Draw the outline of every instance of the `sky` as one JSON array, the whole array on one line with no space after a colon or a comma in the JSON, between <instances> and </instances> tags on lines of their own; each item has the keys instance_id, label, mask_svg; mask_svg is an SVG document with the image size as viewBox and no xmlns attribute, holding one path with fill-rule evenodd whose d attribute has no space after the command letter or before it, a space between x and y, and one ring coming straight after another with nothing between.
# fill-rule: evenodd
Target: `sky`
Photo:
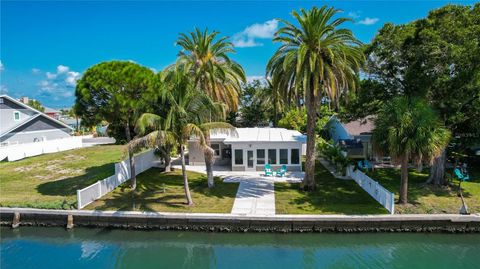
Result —
<instances>
[{"instance_id":1,"label":"sky","mask_svg":"<svg viewBox=\"0 0 480 269\"><path fill-rule=\"evenodd\" d=\"M476 1L361 1L202 1L142 1L138 2L118 1L10 1L0 0L0 92L18 98L25 95L38 100L44 105L55 108L70 107L75 101L74 93L76 82L87 68L102 61L117 60L129 60L156 70L161 70L175 61L179 48L175 43L180 32L186 33L198 28L219 31L221 36L229 36L235 47L236 53L230 57L242 65L250 80L264 76L266 64L278 46L272 42L272 36L281 25L276 19L284 19L293 22L291 15L292 10L327 5L343 10L338 16L349 17L355 21L344 24L363 42L368 43L385 23L403 24L426 16L430 10L452 3L466 5Z\"/></svg>"}]
</instances>

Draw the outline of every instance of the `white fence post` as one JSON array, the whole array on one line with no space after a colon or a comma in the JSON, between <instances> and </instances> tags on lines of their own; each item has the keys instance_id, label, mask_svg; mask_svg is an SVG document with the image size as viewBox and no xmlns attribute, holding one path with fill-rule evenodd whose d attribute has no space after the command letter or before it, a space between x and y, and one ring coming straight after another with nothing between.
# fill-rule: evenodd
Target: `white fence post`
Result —
<instances>
[{"instance_id":1,"label":"white fence post","mask_svg":"<svg viewBox=\"0 0 480 269\"><path fill-rule=\"evenodd\" d=\"M102 195L101 181L96 182L98 183L98 186L99 194L97 199L101 197Z\"/></svg>"},{"instance_id":2,"label":"white fence post","mask_svg":"<svg viewBox=\"0 0 480 269\"><path fill-rule=\"evenodd\" d=\"M81 209L82 208L81 203L81 194L80 190L77 190L77 209Z\"/></svg>"},{"instance_id":3,"label":"white fence post","mask_svg":"<svg viewBox=\"0 0 480 269\"><path fill-rule=\"evenodd\" d=\"M394 214L394 194L386 189L378 182L372 179L361 171L357 169L357 170L350 172L349 175L354 181L372 197L383 206L391 213L389 214Z\"/></svg>"}]
</instances>

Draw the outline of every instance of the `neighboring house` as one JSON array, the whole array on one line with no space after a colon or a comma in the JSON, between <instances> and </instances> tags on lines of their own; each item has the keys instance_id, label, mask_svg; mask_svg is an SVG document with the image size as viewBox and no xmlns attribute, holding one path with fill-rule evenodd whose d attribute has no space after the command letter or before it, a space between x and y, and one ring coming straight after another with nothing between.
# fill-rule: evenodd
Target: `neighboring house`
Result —
<instances>
[{"instance_id":1,"label":"neighboring house","mask_svg":"<svg viewBox=\"0 0 480 269\"><path fill-rule=\"evenodd\" d=\"M211 133L211 146L214 150L215 164L229 167L232 171L262 171L268 162L275 170L285 164L289 171L301 171L301 163L302 147L306 140L306 136L295 130L289 130L282 128L236 128L236 134L227 135ZM203 165L205 164L203 151L195 139L189 140L189 165Z\"/></svg>"},{"instance_id":2,"label":"neighboring house","mask_svg":"<svg viewBox=\"0 0 480 269\"><path fill-rule=\"evenodd\" d=\"M372 115L363 119L353 121L346 123L341 123L339 119L335 116L332 116L327 124L325 128L328 130L329 138L333 140L335 145L339 145L347 151L347 156L356 159L366 159L379 158L373 153L372 146L372 132L374 128L374 124Z\"/></svg>"},{"instance_id":3,"label":"neighboring house","mask_svg":"<svg viewBox=\"0 0 480 269\"><path fill-rule=\"evenodd\" d=\"M65 118L60 118L60 122L61 121L72 128L72 129L76 130L77 128L78 127L80 127L81 123L81 119L79 117L78 119L70 117L63 117ZM77 127L77 123L78 125Z\"/></svg>"},{"instance_id":4,"label":"neighboring house","mask_svg":"<svg viewBox=\"0 0 480 269\"><path fill-rule=\"evenodd\" d=\"M59 120L61 116L61 111L48 107L44 106L44 113L50 117L53 118L57 120Z\"/></svg>"},{"instance_id":5,"label":"neighboring house","mask_svg":"<svg viewBox=\"0 0 480 269\"><path fill-rule=\"evenodd\" d=\"M52 118L41 112L7 95L0 95L0 144L3 145L28 143L70 137L70 133L72 132L72 128L64 123Z\"/></svg>"}]
</instances>

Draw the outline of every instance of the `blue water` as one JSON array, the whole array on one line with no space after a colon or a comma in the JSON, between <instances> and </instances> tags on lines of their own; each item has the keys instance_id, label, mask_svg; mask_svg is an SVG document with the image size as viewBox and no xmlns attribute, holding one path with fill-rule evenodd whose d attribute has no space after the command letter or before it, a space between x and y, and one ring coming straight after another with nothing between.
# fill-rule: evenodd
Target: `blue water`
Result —
<instances>
[{"instance_id":1,"label":"blue water","mask_svg":"<svg viewBox=\"0 0 480 269\"><path fill-rule=\"evenodd\" d=\"M245 268L249 269L260 268L447 268L480 268L480 234L411 234L407 233L314 234L230 233L211 233L156 231L136 231L74 228L71 232L61 228L45 228L23 227L16 230L1 227L0 260L0 268L191 268Z\"/></svg>"}]
</instances>

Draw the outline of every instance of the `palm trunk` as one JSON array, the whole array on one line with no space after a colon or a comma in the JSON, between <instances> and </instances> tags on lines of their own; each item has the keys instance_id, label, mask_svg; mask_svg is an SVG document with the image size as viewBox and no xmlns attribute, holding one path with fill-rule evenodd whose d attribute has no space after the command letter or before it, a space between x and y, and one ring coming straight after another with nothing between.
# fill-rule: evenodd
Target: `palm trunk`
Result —
<instances>
[{"instance_id":1,"label":"palm trunk","mask_svg":"<svg viewBox=\"0 0 480 269\"><path fill-rule=\"evenodd\" d=\"M208 148L204 150L204 156L206 169L208 186L209 188L213 188L214 186L213 169L212 169L214 157L212 152L210 149L211 144L209 132L205 134L205 143Z\"/></svg>"},{"instance_id":2,"label":"palm trunk","mask_svg":"<svg viewBox=\"0 0 480 269\"><path fill-rule=\"evenodd\" d=\"M445 167L446 155L446 151L444 148L442 152L438 157L434 159L433 163L430 169L430 175L427 181L427 183L437 185L437 186L446 185L447 183L445 179Z\"/></svg>"},{"instance_id":3,"label":"palm trunk","mask_svg":"<svg viewBox=\"0 0 480 269\"><path fill-rule=\"evenodd\" d=\"M315 161L316 157L315 146L315 128L317 115L316 112L316 105L315 99L311 90L307 88L306 91L307 92L306 97L307 119L307 145L306 154L305 175L303 183L303 189L307 191L312 191L316 188L315 179Z\"/></svg>"},{"instance_id":4,"label":"palm trunk","mask_svg":"<svg viewBox=\"0 0 480 269\"><path fill-rule=\"evenodd\" d=\"M402 160L401 167L401 183L399 199L399 203L402 204L407 204L408 202L407 194L408 192L408 156L404 156Z\"/></svg>"},{"instance_id":5,"label":"palm trunk","mask_svg":"<svg viewBox=\"0 0 480 269\"><path fill-rule=\"evenodd\" d=\"M193 200L192 200L189 188L187 175L186 171L185 162L184 145L182 145L180 146L181 152L180 150L181 155L182 171L183 178L184 182L184 187L185 195L187 200L187 204L189 205L193 205Z\"/></svg>"},{"instance_id":6,"label":"palm trunk","mask_svg":"<svg viewBox=\"0 0 480 269\"><path fill-rule=\"evenodd\" d=\"M130 167L131 181L131 189L134 190L136 189L136 179L135 162L133 154L133 152L129 146L128 147L128 155ZM131 137L129 125L127 120L127 123L125 127L125 131L126 135L127 143L131 141Z\"/></svg>"},{"instance_id":7,"label":"palm trunk","mask_svg":"<svg viewBox=\"0 0 480 269\"><path fill-rule=\"evenodd\" d=\"M171 172L171 158L169 154L168 154L164 157L165 163L165 172Z\"/></svg>"}]
</instances>

